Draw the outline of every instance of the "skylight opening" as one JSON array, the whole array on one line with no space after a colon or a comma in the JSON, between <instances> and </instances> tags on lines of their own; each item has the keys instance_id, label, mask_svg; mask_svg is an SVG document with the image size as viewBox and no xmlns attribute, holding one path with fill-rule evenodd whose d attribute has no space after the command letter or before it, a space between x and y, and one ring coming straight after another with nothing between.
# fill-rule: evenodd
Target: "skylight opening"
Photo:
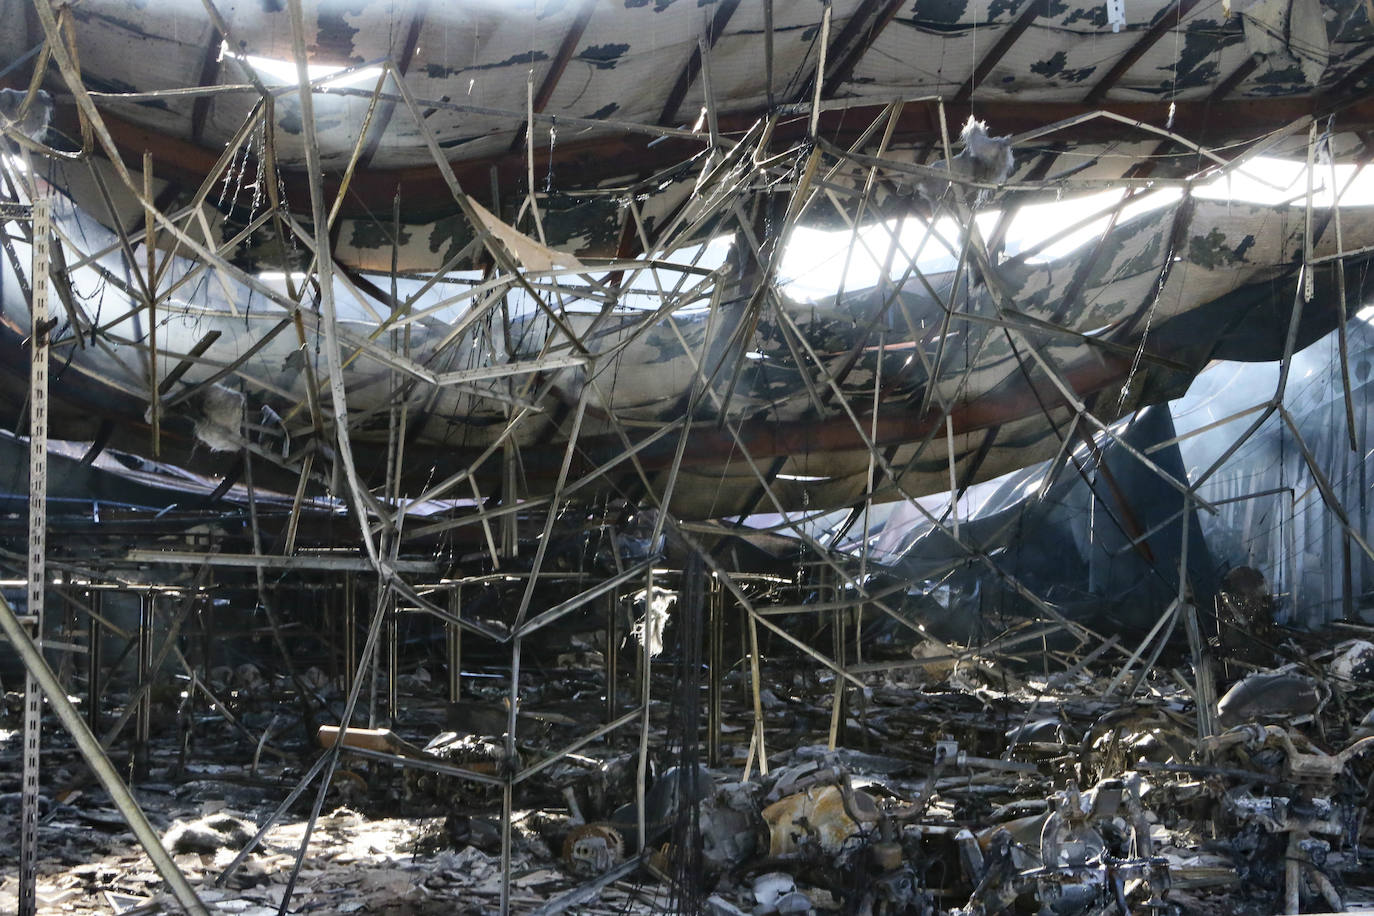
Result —
<instances>
[{"instance_id":1,"label":"skylight opening","mask_svg":"<svg viewBox=\"0 0 1374 916\"><path fill-rule=\"evenodd\" d=\"M287 279L287 275L284 271L269 270L257 272L256 276L258 280L266 283L275 282L279 283L283 282ZM293 283L302 283L307 280L308 275L302 272L294 271L289 274Z\"/></svg>"},{"instance_id":2,"label":"skylight opening","mask_svg":"<svg viewBox=\"0 0 1374 916\"><path fill-rule=\"evenodd\" d=\"M250 67L267 81L283 84L295 84L298 80L296 61L236 53L228 46L226 41L221 44L221 59L226 55L232 56ZM307 63L307 75L311 82L324 81L334 87L347 86L377 81L383 72L381 67L374 66L355 69L345 66Z\"/></svg>"},{"instance_id":3,"label":"skylight opening","mask_svg":"<svg viewBox=\"0 0 1374 916\"><path fill-rule=\"evenodd\" d=\"M1194 193L1200 197L1266 205L1275 205L1288 202L1305 206L1307 190L1306 162L1258 156L1255 160L1199 186ZM1318 162L1314 164L1312 178L1314 207L1329 208L1333 201L1333 186L1342 206L1366 206L1374 204L1374 172L1353 163Z\"/></svg>"},{"instance_id":4,"label":"skylight opening","mask_svg":"<svg viewBox=\"0 0 1374 916\"><path fill-rule=\"evenodd\" d=\"M816 302L834 294L839 286L852 291L873 287L881 281L897 221L861 226L858 232L795 226L779 271L779 283L792 297ZM1110 226L1110 211L1126 192L1119 188L1020 207L1005 233L1001 255L1008 258L1061 232L1066 234L1034 253L1027 263L1042 263L1071 255L1075 251L1095 242ZM1258 156L1240 166L1193 186L1195 197L1265 206L1306 206L1308 178L1305 162ZM901 280L914 258L920 270L927 274L956 269L962 229L951 219L943 216L928 227L921 219L908 219L902 225L900 243L887 274L892 281ZM1338 194L1341 206L1374 206L1374 170L1350 164L1315 163L1311 181L1314 208L1329 208ZM1166 185L1138 194L1121 208L1118 224L1177 202L1183 192L1179 186ZM987 209L974 216L985 240L1001 219L1001 210Z\"/></svg>"}]
</instances>

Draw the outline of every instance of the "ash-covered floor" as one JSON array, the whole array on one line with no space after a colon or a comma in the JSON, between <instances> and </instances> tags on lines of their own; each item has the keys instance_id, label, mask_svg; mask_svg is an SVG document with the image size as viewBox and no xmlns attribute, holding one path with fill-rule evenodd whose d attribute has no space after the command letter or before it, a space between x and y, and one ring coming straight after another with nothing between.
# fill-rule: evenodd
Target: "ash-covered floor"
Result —
<instances>
[{"instance_id":1,"label":"ash-covered floor","mask_svg":"<svg viewBox=\"0 0 1374 916\"><path fill-rule=\"evenodd\" d=\"M1374 905L1367 816L1374 765L1369 711L1374 694L1374 631L1343 623L1340 631L1287 634L1284 663L1250 669L1222 694L1215 736L1200 742L1191 684L1167 652L1144 678L1115 651L1059 658L937 660L910 658L843 690L843 717L834 718L835 678L782 655L766 656L759 677L766 773L762 771L752 728L753 696L745 665L724 679L718 765L709 766L708 722L681 686L681 667L667 654L655 667L652 709L644 819L649 853L637 857L637 727L588 744L514 788L510 909L524 913L1142 913L1255 914L1357 910ZM496 913L502 896L501 788L401 763L500 773L502 738L478 728L501 722L501 679L472 677L466 700L455 708L441 701L425 668L413 666L402 680L405 722L354 732L335 772L286 910L297 913ZM153 736L148 778L133 781L135 794L211 912L266 916L280 911L316 793L304 791L253 852L230 864L322 751L305 739L290 681L243 667L206 686L233 710L239 729L208 706L168 705ZM176 912L176 907L119 816L54 723L46 732L40 912L81 914ZM518 751L527 766L606 713L593 667L546 670L531 681ZM18 696L8 694L0 777L6 818L18 815ZM17 836L0 837L0 910L15 907ZM326 702L339 698L341 685L314 669L303 677Z\"/></svg>"}]
</instances>

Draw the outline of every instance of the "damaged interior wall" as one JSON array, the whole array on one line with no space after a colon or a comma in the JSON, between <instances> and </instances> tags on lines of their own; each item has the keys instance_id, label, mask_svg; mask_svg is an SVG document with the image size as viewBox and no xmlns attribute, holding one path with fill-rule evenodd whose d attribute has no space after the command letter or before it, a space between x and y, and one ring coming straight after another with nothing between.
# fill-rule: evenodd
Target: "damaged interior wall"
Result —
<instances>
[{"instance_id":1,"label":"damaged interior wall","mask_svg":"<svg viewBox=\"0 0 1374 916\"><path fill-rule=\"evenodd\" d=\"M267 3L0 0L0 114L0 450L0 629L0 804L19 828L0 840L0 908L21 913L555 912L812 913L1299 913L1374 907L1367 851L1374 629L1366 479L1374 200L1367 186L1374 53L1368 4L1301 2L998 3L796 2Z\"/></svg>"}]
</instances>

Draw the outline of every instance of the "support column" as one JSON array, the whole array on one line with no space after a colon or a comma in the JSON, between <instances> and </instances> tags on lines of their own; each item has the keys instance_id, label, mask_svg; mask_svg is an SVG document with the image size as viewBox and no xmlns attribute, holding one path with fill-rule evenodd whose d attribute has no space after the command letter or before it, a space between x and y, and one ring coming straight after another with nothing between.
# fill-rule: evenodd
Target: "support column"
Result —
<instances>
[{"instance_id":1,"label":"support column","mask_svg":"<svg viewBox=\"0 0 1374 916\"><path fill-rule=\"evenodd\" d=\"M78 604L73 598L62 601L63 615L60 634L61 641L71 645L75 643L78 626L77 614ZM72 651L63 651L57 675L63 686L72 696L77 693L75 677L76 660Z\"/></svg>"},{"instance_id":2,"label":"support column","mask_svg":"<svg viewBox=\"0 0 1374 916\"><path fill-rule=\"evenodd\" d=\"M507 507L514 507L517 501L516 497L518 478L518 452L513 442L508 438L502 445L503 453L502 504ZM510 511L499 519L502 559L507 561L515 559L518 553L519 535L518 512Z\"/></svg>"},{"instance_id":3,"label":"support column","mask_svg":"<svg viewBox=\"0 0 1374 916\"><path fill-rule=\"evenodd\" d=\"M207 586L206 597L201 606L200 613L201 657L201 664L202 672L200 676L204 684L208 686L211 682L211 672L214 665L215 623L215 603L213 597L213 584Z\"/></svg>"},{"instance_id":4,"label":"support column","mask_svg":"<svg viewBox=\"0 0 1374 916\"><path fill-rule=\"evenodd\" d=\"M448 698L450 703L458 703L461 699L462 675L462 628L454 623L446 623L446 634L448 669ZM456 617L461 616L461 585L454 587L449 594L449 610Z\"/></svg>"},{"instance_id":5,"label":"support column","mask_svg":"<svg viewBox=\"0 0 1374 916\"><path fill-rule=\"evenodd\" d=\"M346 573L344 579L342 609L342 644L343 690L346 695L351 691L357 667L356 622L356 581L354 573Z\"/></svg>"},{"instance_id":6,"label":"support column","mask_svg":"<svg viewBox=\"0 0 1374 916\"><path fill-rule=\"evenodd\" d=\"M133 775L136 780L146 780L149 774L149 744L152 709L152 692L143 688L150 683L153 676L151 669L153 652L153 629L155 617L155 594L150 591L139 595L140 613L137 640L137 683L140 690L136 715L136 727L133 751Z\"/></svg>"},{"instance_id":7,"label":"support column","mask_svg":"<svg viewBox=\"0 0 1374 916\"><path fill-rule=\"evenodd\" d=\"M103 616L103 591L92 591L86 596L92 612L89 617L87 665L87 687L88 691L87 722L92 732L99 733L101 696L102 692L101 671L103 660L103 625L98 618Z\"/></svg>"},{"instance_id":8,"label":"support column","mask_svg":"<svg viewBox=\"0 0 1374 916\"><path fill-rule=\"evenodd\" d=\"M1194 666L1199 741L1216 734L1216 697L1215 677L1212 667L1211 654L1200 632L1196 608L1189 602L1179 606L1189 643Z\"/></svg>"},{"instance_id":9,"label":"support column","mask_svg":"<svg viewBox=\"0 0 1374 916\"><path fill-rule=\"evenodd\" d=\"M387 714L392 724L398 720L399 698L399 672L400 650L399 617L401 610L393 598L387 611L386 636L387 647L386 680L386 702Z\"/></svg>"},{"instance_id":10,"label":"support column","mask_svg":"<svg viewBox=\"0 0 1374 916\"><path fill-rule=\"evenodd\" d=\"M714 768L721 766L722 712L722 685L725 672L724 657L724 591L717 577L712 573L709 577L708 606L708 700L707 747L708 765Z\"/></svg>"},{"instance_id":11,"label":"support column","mask_svg":"<svg viewBox=\"0 0 1374 916\"><path fill-rule=\"evenodd\" d=\"M40 652L42 647L46 548L46 518L48 370L49 349L48 332L49 246L51 215L51 199L44 195L33 202L30 366L29 537L26 621ZM37 909L36 880L42 693L32 669L26 673L21 794L19 916L35 916Z\"/></svg>"},{"instance_id":12,"label":"support column","mask_svg":"<svg viewBox=\"0 0 1374 916\"><path fill-rule=\"evenodd\" d=\"M382 585L379 581L373 594L373 600L369 602L374 608L374 613L381 621L378 631L378 637L382 641L379 652L385 652L388 641L390 602L389 592L384 594ZM373 662L368 671L368 707L367 728L378 728L377 715L378 689L379 671L382 664L375 653Z\"/></svg>"},{"instance_id":13,"label":"support column","mask_svg":"<svg viewBox=\"0 0 1374 916\"><path fill-rule=\"evenodd\" d=\"M619 646L620 638L618 612L619 597L613 589L602 598L604 612L606 616L605 685L606 713L606 724L612 723L616 719L618 712L618 703L617 686L619 663ZM613 742L616 737L608 734L608 741Z\"/></svg>"},{"instance_id":14,"label":"support column","mask_svg":"<svg viewBox=\"0 0 1374 916\"><path fill-rule=\"evenodd\" d=\"M835 678L835 691L833 696L831 721L829 735L829 749L834 750L843 738L844 724L847 718L846 701L846 682L843 676L837 674ZM834 661L840 668L844 668L846 657L846 639L845 612L843 608L836 608L832 613L832 637ZM830 600L838 602L840 590L833 585L833 571L826 567L818 569L818 596L821 601Z\"/></svg>"},{"instance_id":15,"label":"support column","mask_svg":"<svg viewBox=\"0 0 1374 916\"><path fill-rule=\"evenodd\" d=\"M79 751L148 855L152 863L188 916L209 916L208 911L166 850L132 794L123 782L95 736L85 725L79 713L68 698L38 649L4 598L0 594L0 629L14 647L31 676L35 678L46 695L53 711L73 738Z\"/></svg>"}]
</instances>

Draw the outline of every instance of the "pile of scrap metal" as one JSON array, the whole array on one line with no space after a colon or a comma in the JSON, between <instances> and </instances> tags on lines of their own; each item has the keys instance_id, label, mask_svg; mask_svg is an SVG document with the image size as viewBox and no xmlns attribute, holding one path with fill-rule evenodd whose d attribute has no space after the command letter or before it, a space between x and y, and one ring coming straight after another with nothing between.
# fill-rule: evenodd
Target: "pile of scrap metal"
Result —
<instances>
[{"instance_id":1,"label":"pile of scrap metal","mask_svg":"<svg viewBox=\"0 0 1374 916\"><path fill-rule=\"evenodd\" d=\"M875 914L998 913L1037 902L1043 913L1170 912L1168 893L1176 859L1157 853L1150 833L1158 819L1141 800L1149 785L1137 772L1104 779L1083 793L1072 783L1046 800L1035 796L1037 766L1020 761L976 759L949 741L921 779L904 760L805 746L787 755L789 763L746 783L719 772L708 783L704 770L696 792L705 911L718 914L843 912ZM618 819L572 827L562 847L566 867L578 875L598 874L620 864L635 847L633 825ZM1009 795L1023 790L1028 796L999 806L1001 813L1042 808L1029 816L982 819L960 816L936 787L947 780L969 784L967 775L987 766L999 771ZM649 861L665 874L681 848L670 834L671 812L652 811Z\"/></svg>"},{"instance_id":2,"label":"pile of scrap metal","mask_svg":"<svg viewBox=\"0 0 1374 916\"><path fill-rule=\"evenodd\" d=\"M631 754L573 760L552 769L549 784L563 793L567 816L544 806L535 828L572 878L595 883L642 867L708 913L996 914L1217 913L1327 912L1374 897L1361 850L1374 728L1337 712L1367 706L1374 645L1357 639L1276 670L1264 670L1240 679L1220 702L1223 731L1200 739L1191 693L1173 676L1150 673L1135 700L1112 695L1106 681L1080 672L1076 678L1007 675L1007 690L971 685L953 669L922 685L888 673L863 692L866 712L849 724L875 736L904 731L877 753L806 744L774 754L764 774L723 767L666 768L645 792L643 856ZM778 689L777 703L806 704L805 690ZM1328 699L1327 706L1311 707L1310 693Z\"/></svg>"},{"instance_id":3,"label":"pile of scrap metal","mask_svg":"<svg viewBox=\"0 0 1374 916\"><path fill-rule=\"evenodd\" d=\"M1231 842L1240 872L1247 881L1270 886L1274 883L1274 860L1281 861L1283 913L1301 913L1300 907L1325 904L1333 911L1345 910L1344 902L1330 874L1333 847L1358 844L1365 787L1352 778L1351 761L1374 745L1374 738L1361 738L1334 755L1324 752L1299 733L1276 725L1246 724L1206 740L1203 751L1224 773L1229 762L1231 772L1224 774L1232 785L1222 797L1222 821L1231 826Z\"/></svg>"}]
</instances>

